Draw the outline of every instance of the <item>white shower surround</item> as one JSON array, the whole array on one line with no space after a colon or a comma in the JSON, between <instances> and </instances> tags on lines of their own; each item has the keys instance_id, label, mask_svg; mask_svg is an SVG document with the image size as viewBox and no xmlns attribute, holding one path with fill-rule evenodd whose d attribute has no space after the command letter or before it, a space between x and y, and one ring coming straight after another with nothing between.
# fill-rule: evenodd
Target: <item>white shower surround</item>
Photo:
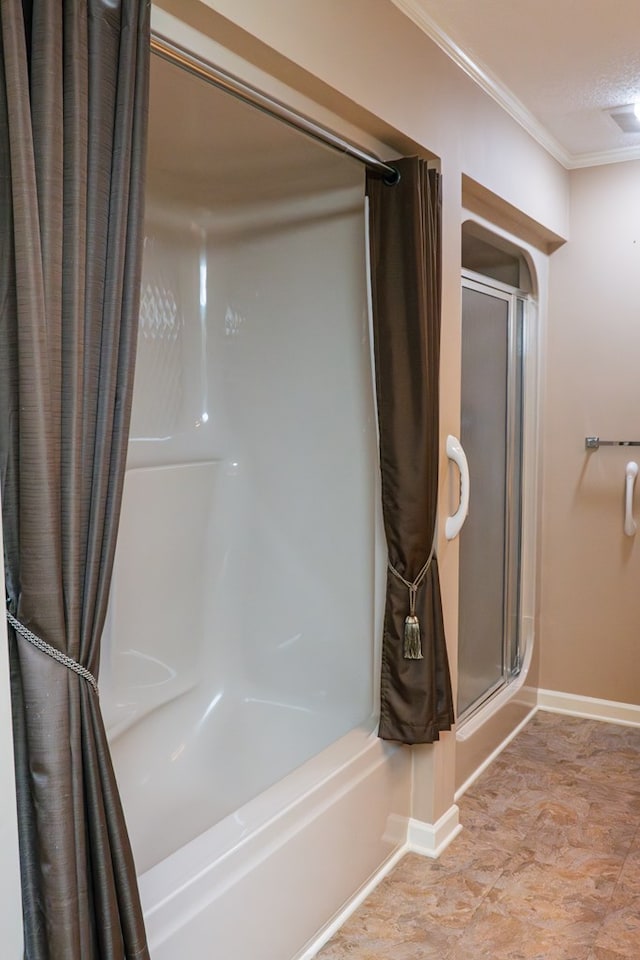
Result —
<instances>
[{"instance_id":1,"label":"white shower surround","mask_svg":"<svg viewBox=\"0 0 640 960\"><path fill-rule=\"evenodd\" d=\"M318 166L320 188L273 198L231 209L202 209L152 191L148 205L141 333L129 459L111 601L101 664L101 698L138 871L153 960L201 955L206 945L235 960L287 960L301 954L318 932L407 841L411 753L375 737L377 688L376 648L381 631L385 562L379 500L375 408L371 366L362 167L329 154L335 182Z\"/></svg>"}]
</instances>

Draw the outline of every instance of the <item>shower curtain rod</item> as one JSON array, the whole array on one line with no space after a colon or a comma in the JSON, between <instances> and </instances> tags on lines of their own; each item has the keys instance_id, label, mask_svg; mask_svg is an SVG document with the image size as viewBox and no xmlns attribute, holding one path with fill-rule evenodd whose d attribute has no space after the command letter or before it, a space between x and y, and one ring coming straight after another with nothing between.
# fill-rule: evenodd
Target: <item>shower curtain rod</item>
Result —
<instances>
[{"instance_id":1,"label":"shower curtain rod","mask_svg":"<svg viewBox=\"0 0 640 960\"><path fill-rule=\"evenodd\" d=\"M151 51L162 59L179 66L188 72L223 90L250 105L302 132L314 139L361 162L371 169L382 174L384 182L390 185L396 184L400 179L400 173L395 167L382 161L374 155L345 140L333 132L288 107L279 101L264 94L255 88L234 76L193 55L188 51L159 35L152 32L151 43Z\"/></svg>"}]
</instances>

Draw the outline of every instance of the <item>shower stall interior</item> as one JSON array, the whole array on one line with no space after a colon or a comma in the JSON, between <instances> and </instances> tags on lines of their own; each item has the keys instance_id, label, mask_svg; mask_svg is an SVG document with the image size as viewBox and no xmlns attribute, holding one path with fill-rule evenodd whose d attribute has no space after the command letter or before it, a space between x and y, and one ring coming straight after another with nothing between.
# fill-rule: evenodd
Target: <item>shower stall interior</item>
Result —
<instances>
[{"instance_id":1,"label":"shower stall interior","mask_svg":"<svg viewBox=\"0 0 640 960\"><path fill-rule=\"evenodd\" d=\"M138 354L127 474L112 592L101 665L101 698L141 885L154 960L196 953L210 936L240 960L257 956L252 930L233 914L238 876L263 877L255 901L267 903L272 890L266 849L280 849L272 835L279 808L294 807L300 815L279 831L296 836L295 863L281 889L305 887L297 921L277 925L277 903L270 921L277 927L259 949L261 960L281 960L320 923L301 920L313 899L323 920L400 844L408 794L408 761L401 751L375 739L376 645L380 634L385 562L379 503L376 420L370 348L363 167L157 57L153 57L145 240ZM305 860L315 856L320 872L323 853L304 853L335 800L344 812L332 829L343 875L315 890L321 879ZM360 873L351 875L359 855L352 833L349 791L374 811L374 836L363 837ZM377 795L370 803L362 792L373 777ZM248 867L251 837L264 840ZM316 790L315 807L299 812Z\"/></svg>"}]
</instances>

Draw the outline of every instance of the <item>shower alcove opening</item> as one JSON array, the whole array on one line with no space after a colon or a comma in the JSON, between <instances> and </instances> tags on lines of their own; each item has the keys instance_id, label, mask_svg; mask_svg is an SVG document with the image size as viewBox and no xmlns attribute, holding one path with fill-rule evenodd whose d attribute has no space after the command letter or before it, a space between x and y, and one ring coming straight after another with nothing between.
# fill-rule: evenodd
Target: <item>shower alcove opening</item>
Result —
<instances>
[{"instance_id":1,"label":"shower alcove opening","mask_svg":"<svg viewBox=\"0 0 640 960\"><path fill-rule=\"evenodd\" d=\"M138 356L130 444L118 548L101 668L101 698L138 871L153 960L202 955L202 944L214 942L217 954L243 960L279 960L300 955L310 939L405 842L411 765L408 751L376 740L377 639L381 634L385 555L379 504L376 421L370 347L363 167L156 56L152 58L146 223Z\"/></svg>"}]
</instances>

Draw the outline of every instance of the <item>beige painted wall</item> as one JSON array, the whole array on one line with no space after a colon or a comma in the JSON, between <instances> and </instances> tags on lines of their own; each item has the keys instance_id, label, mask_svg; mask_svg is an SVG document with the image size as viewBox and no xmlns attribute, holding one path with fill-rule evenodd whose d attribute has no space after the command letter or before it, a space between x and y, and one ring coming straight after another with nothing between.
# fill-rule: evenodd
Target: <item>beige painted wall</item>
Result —
<instances>
[{"instance_id":1,"label":"beige painted wall","mask_svg":"<svg viewBox=\"0 0 640 960\"><path fill-rule=\"evenodd\" d=\"M544 488L542 534L542 580L540 637L540 684L542 688L636 704L640 703L640 534L632 539L623 534L624 471L627 460L640 460L640 449L603 448L588 454L584 448L585 435L598 435L604 439L640 439L640 161L576 170L571 175L571 242L551 257L544 452ZM640 521L640 486L636 495L636 516Z\"/></svg>"},{"instance_id":2,"label":"beige painted wall","mask_svg":"<svg viewBox=\"0 0 640 960\"><path fill-rule=\"evenodd\" d=\"M158 0L156 28L170 23L173 38L366 146L374 139L389 146L385 157L420 150L440 157L443 176L443 320L441 354L441 433L439 557L447 637L454 682L457 654L458 545L444 540L444 520L452 505L454 479L443 449L447 433L459 434L460 404L460 232L464 184L465 202L486 218L535 240L544 249L568 234L568 173L388 0L230 0ZM445 734L435 750L415 751L416 817L433 822L451 805L455 787L455 737ZM166 14L179 18L178 27Z\"/></svg>"},{"instance_id":3,"label":"beige painted wall","mask_svg":"<svg viewBox=\"0 0 640 960\"><path fill-rule=\"evenodd\" d=\"M198 27L227 47L357 124L364 130L396 146L408 138L446 161L448 178L458 183L463 172L555 233L566 237L568 221L567 175L563 168L388 0L268 0L159 0L157 6Z\"/></svg>"}]
</instances>

